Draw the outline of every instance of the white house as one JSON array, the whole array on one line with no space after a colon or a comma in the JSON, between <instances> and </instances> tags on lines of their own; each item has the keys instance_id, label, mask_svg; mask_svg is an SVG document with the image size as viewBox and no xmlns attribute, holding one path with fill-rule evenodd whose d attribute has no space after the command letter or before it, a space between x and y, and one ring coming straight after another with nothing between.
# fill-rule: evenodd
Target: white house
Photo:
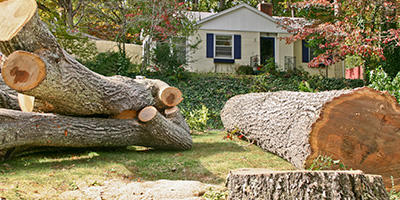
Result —
<instances>
[{"instance_id":1,"label":"white house","mask_svg":"<svg viewBox=\"0 0 400 200\"><path fill-rule=\"evenodd\" d=\"M198 35L202 41L197 51L191 55L193 62L189 63L189 67L192 71L203 72L229 73L234 72L234 68L241 65L254 65L254 61L258 60L258 64L264 64L267 59L274 58L275 62L279 65L281 70L297 67L301 67L312 74L317 74L326 75L326 67L314 68L309 68L307 65L311 58L312 54L301 40L291 44L286 44L286 40L280 40L279 38L291 35L277 23L278 17L273 17L267 13L272 14L272 7L267 3L261 3L258 10L246 4L242 4L215 14L206 15L202 14L198 16L208 16L198 21L199 26ZM339 63L335 65L328 67L328 77L344 77L344 63Z\"/></svg>"}]
</instances>

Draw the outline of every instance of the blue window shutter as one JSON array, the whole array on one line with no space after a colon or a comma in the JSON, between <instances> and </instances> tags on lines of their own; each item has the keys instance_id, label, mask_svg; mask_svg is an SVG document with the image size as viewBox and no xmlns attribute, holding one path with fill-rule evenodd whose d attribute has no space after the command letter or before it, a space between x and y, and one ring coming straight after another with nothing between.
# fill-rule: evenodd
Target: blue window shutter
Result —
<instances>
[{"instance_id":1,"label":"blue window shutter","mask_svg":"<svg viewBox=\"0 0 400 200\"><path fill-rule=\"evenodd\" d=\"M234 35L234 59L241 59L241 35Z\"/></svg>"},{"instance_id":2,"label":"blue window shutter","mask_svg":"<svg viewBox=\"0 0 400 200\"><path fill-rule=\"evenodd\" d=\"M302 62L304 63L308 63L309 61L309 47L305 46L307 45L307 42L304 40L302 40Z\"/></svg>"},{"instance_id":3,"label":"blue window shutter","mask_svg":"<svg viewBox=\"0 0 400 200\"><path fill-rule=\"evenodd\" d=\"M206 44L206 57L209 58L213 58L214 56L214 34L207 33Z\"/></svg>"}]
</instances>

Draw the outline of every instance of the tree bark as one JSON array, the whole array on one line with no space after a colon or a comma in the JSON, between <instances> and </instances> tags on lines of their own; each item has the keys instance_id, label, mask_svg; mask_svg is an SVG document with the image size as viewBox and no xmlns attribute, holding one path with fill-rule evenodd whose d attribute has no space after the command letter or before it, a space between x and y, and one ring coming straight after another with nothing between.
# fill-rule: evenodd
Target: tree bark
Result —
<instances>
[{"instance_id":1,"label":"tree bark","mask_svg":"<svg viewBox=\"0 0 400 200\"><path fill-rule=\"evenodd\" d=\"M262 199L266 200L285 199L357 199L371 199L390 200L381 176L364 174L360 171L274 171L263 169L239 169L231 171L228 176L226 184L229 190L229 194L228 199Z\"/></svg>"},{"instance_id":2,"label":"tree bark","mask_svg":"<svg viewBox=\"0 0 400 200\"><path fill-rule=\"evenodd\" d=\"M164 110L164 109L173 107L177 105L183 100L182 95L182 93L178 88L169 86L168 84L160 80L154 79L135 79L135 81L145 86L145 88L149 89L151 92L153 97L155 98L155 103L156 101L155 107L159 110Z\"/></svg>"},{"instance_id":3,"label":"tree bark","mask_svg":"<svg viewBox=\"0 0 400 200\"><path fill-rule=\"evenodd\" d=\"M302 169L309 168L314 160L320 156L329 156L334 160L338 160L350 168L363 170L367 174L381 174L387 187L391 187L391 176L393 176L396 190L400 188L400 107L395 98L386 92L381 92L366 88L361 88L353 91L349 90L321 92L317 93L291 92L284 91L271 93L263 93L242 95L231 98L226 104L221 113L221 118L225 128L230 132L237 130L236 134L243 134L244 138L254 141L263 149L274 153L290 162L296 167Z\"/></svg>"},{"instance_id":4,"label":"tree bark","mask_svg":"<svg viewBox=\"0 0 400 200\"><path fill-rule=\"evenodd\" d=\"M171 108L165 109L165 115L167 119L181 127L186 131L189 132L191 131L190 128L186 122L184 118L184 117L181 112L177 106Z\"/></svg>"},{"instance_id":5,"label":"tree bark","mask_svg":"<svg viewBox=\"0 0 400 200\"><path fill-rule=\"evenodd\" d=\"M123 120L119 119L94 118L84 117L76 117L53 114L42 113L24 112L6 109L0 109L0 139L0 154L4 156L7 151L17 148L32 147L41 147L45 146L52 147L124 147L134 145L150 147L159 149L176 150L186 150L191 148L192 144L191 134L180 127L168 121L157 111L154 118L150 119L146 122L139 122L134 119Z\"/></svg>"},{"instance_id":6,"label":"tree bark","mask_svg":"<svg viewBox=\"0 0 400 200\"><path fill-rule=\"evenodd\" d=\"M142 85L133 81L127 84L121 80L121 77L105 77L91 71L79 63L60 47L56 40L41 20L36 12L32 17L16 35L11 40L0 42L0 51L7 55L8 57L2 69L2 75L6 83L12 88L21 93L29 95L45 101L54 106L54 112L69 115L105 115L116 116L126 110L140 110L145 107L154 104L154 99L149 91ZM32 60L28 63L21 63L20 60Z\"/></svg>"}]
</instances>

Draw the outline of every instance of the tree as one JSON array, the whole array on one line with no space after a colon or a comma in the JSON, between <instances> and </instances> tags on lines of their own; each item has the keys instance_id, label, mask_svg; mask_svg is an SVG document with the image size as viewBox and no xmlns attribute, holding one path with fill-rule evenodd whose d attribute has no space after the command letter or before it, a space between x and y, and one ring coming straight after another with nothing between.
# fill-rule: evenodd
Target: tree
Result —
<instances>
[{"instance_id":1,"label":"tree","mask_svg":"<svg viewBox=\"0 0 400 200\"><path fill-rule=\"evenodd\" d=\"M142 65L142 71L150 62L150 45L156 42L170 42L170 40L177 37L181 37L186 39L190 36L194 35L197 30L196 22L190 19L187 13L189 9L185 3L174 0L164 0L160 1L152 0L152 4L146 0L136 0L139 12L136 14L131 14L129 19L132 23L136 22L141 28L141 35L146 39L146 43L144 45L144 57ZM196 48L198 41L193 44L186 44L188 50L192 52Z\"/></svg>"},{"instance_id":2,"label":"tree","mask_svg":"<svg viewBox=\"0 0 400 200\"><path fill-rule=\"evenodd\" d=\"M80 28L81 23L83 19L87 12L88 2L81 0L38 0L37 2L39 10L38 11L40 15L43 20L49 27L52 33L56 36L58 41L68 53L70 53L74 55L78 58L82 60L92 57L92 55L96 53L96 48L94 43L89 40L88 36L83 33Z\"/></svg>"},{"instance_id":3,"label":"tree","mask_svg":"<svg viewBox=\"0 0 400 200\"><path fill-rule=\"evenodd\" d=\"M62 147L92 147L107 146L111 147L135 145L149 146L162 149L176 149L182 150L191 148L192 142L188 127L180 111L176 107L182 100L182 94L178 89L158 80L146 79L138 80L121 76L105 77L90 70L78 62L59 45L56 39L41 20L37 12L36 0L10 0L6 2L0 2L0 19L8 19L2 21L3 26L0 30L0 50L8 57L1 69L4 82L16 92L32 96L47 104L44 108L30 102L36 112L25 112L8 109L0 109L0 117L4 123L0 123L0 156L9 157L12 152L43 146ZM9 97L9 101L15 101L14 95L3 95L7 91L2 91L2 97ZM49 112L57 114L42 113Z\"/></svg>"},{"instance_id":4,"label":"tree","mask_svg":"<svg viewBox=\"0 0 400 200\"><path fill-rule=\"evenodd\" d=\"M330 65L344 58L349 55L356 55L362 58L368 69L372 69L376 67L372 61L386 61L387 49L400 47L399 37L400 29L398 21L399 19L399 1L385 0L357 0L343 1L337 0L333 1L323 0L306 0L292 5L301 10L303 15L306 20L302 21L291 19L286 19L281 22L284 25L290 25L286 28L294 35L286 38L287 43L291 43L300 40L307 40L313 45L317 47L321 50L320 54L309 63L309 67L314 67L322 63L326 65ZM300 28L291 28L293 24L297 24L301 26Z\"/></svg>"}]
</instances>

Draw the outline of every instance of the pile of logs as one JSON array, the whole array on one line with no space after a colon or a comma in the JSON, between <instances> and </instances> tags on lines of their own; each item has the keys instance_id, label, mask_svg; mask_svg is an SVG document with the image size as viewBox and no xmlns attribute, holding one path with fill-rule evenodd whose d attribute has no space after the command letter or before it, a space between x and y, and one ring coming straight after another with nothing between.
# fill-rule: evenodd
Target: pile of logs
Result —
<instances>
[{"instance_id":1,"label":"pile of logs","mask_svg":"<svg viewBox=\"0 0 400 200\"><path fill-rule=\"evenodd\" d=\"M394 97L387 93L366 88L360 88L353 90L330 91L314 93L284 91L265 93L256 93L236 96L228 100L220 115L224 126L228 131L243 135L245 139L252 141L265 150L273 153L285 159L299 169L309 169L316 158L329 157L333 160L337 160L349 169L358 169L368 174L375 174L382 175L385 184L388 189L392 189L392 180L395 189L400 190L400 106ZM337 169L340 165L331 164L332 169Z\"/></svg>"},{"instance_id":2,"label":"pile of logs","mask_svg":"<svg viewBox=\"0 0 400 200\"><path fill-rule=\"evenodd\" d=\"M0 155L6 156L11 152L26 148L47 146L56 147L120 147L134 145L173 150L184 150L192 148L192 140L190 134L190 130L177 106L182 100L182 94L180 90L159 80L145 79L133 79L121 76L105 77L93 72L78 62L60 47L56 39L40 19L37 12L36 0L7 0L0 2L0 50L7 58L1 69L3 80L0 80L0 131Z\"/></svg>"}]
</instances>

